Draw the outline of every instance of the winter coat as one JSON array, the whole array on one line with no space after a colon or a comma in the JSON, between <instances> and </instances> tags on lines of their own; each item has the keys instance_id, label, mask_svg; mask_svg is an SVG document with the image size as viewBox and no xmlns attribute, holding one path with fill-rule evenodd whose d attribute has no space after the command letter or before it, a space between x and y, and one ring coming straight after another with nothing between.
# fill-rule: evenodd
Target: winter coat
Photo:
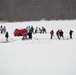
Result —
<instances>
[{"instance_id":1,"label":"winter coat","mask_svg":"<svg viewBox=\"0 0 76 75\"><path fill-rule=\"evenodd\" d=\"M57 37L58 36L60 35L60 31L58 30L56 33Z\"/></svg>"},{"instance_id":2,"label":"winter coat","mask_svg":"<svg viewBox=\"0 0 76 75\"><path fill-rule=\"evenodd\" d=\"M69 35L72 35L73 31L71 30L70 29Z\"/></svg>"},{"instance_id":3,"label":"winter coat","mask_svg":"<svg viewBox=\"0 0 76 75\"><path fill-rule=\"evenodd\" d=\"M63 36L63 31L60 31L60 36L64 37Z\"/></svg>"},{"instance_id":4,"label":"winter coat","mask_svg":"<svg viewBox=\"0 0 76 75\"><path fill-rule=\"evenodd\" d=\"M5 37L8 38L9 36L8 32L6 32Z\"/></svg>"},{"instance_id":5,"label":"winter coat","mask_svg":"<svg viewBox=\"0 0 76 75\"><path fill-rule=\"evenodd\" d=\"M54 31L52 31L54 30L50 31L50 33L53 37L54 34Z\"/></svg>"},{"instance_id":6,"label":"winter coat","mask_svg":"<svg viewBox=\"0 0 76 75\"><path fill-rule=\"evenodd\" d=\"M28 34L29 39L32 39L32 33L30 31Z\"/></svg>"}]
</instances>

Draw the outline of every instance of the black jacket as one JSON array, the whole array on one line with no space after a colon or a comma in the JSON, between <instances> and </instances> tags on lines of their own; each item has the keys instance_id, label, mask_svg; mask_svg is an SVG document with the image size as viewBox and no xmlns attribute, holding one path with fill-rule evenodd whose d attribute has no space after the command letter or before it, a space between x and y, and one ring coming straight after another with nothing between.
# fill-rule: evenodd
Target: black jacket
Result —
<instances>
[{"instance_id":1,"label":"black jacket","mask_svg":"<svg viewBox=\"0 0 76 75\"><path fill-rule=\"evenodd\" d=\"M8 38L9 36L8 32L6 32L5 37Z\"/></svg>"}]
</instances>

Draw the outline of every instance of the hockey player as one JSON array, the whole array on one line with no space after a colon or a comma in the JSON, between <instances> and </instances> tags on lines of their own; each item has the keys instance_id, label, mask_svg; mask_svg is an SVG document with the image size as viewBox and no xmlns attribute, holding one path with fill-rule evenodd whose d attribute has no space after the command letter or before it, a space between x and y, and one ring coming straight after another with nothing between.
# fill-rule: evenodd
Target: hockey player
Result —
<instances>
[{"instance_id":1,"label":"hockey player","mask_svg":"<svg viewBox=\"0 0 76 75\"><path fill-rule=\"evenodd\" d=\"M58 39L60 40L60 31L59 29L56 33Z\"/></svg>"},{"instance_id":2,"label":"hockey player","mask_svg":"<svg viewBox=\"0 0 76 75\"><path fill-rule=\"evenodd\" d=\"M63 33L62 29L59 31L60 35L60 40L62 36L63 40L64 39L64 35L63 37L64 31Z\"/></svg>"},{"instance_id":3,"label":"hockey player","mask_svg":"<svg viewBox=\"0 0 76 75\"><path fill-rule=\"evenodd\" d=\"M2 35L3 32L3 26L1 24L0 29Z\"/></svg>"},{"instance_id":4,"label":"hockey player","mask_svg":"<svg viewBox=\"0 0 76 75\"><path fill-rule=\"evenodd\" d=\"M35 33L38 33L38 27L35 28Z\"/></svg>"},{"instance_id":5,"label":"hockey player","mask_svg":"<svg viewBox=\"0 0 76 75\"><path fill-rule=\"evenodd\" d=\"M6 41L8 41L8 40L9 35L7 31L5 35Z\"/></svg>"},{"instance_id":6,"label":"hockey player","mask_svg":"<svg viewBox=\"0 0 76 75\"><path fill-rule=\"evenodd\" d=\"M44 32L47 33L45 28L43 26L42 28L42 32L44 35Z\"/></svg>"},{"instance_id":7,"label":"hockey player","mask_svg":"<svg viewBox=\"0 0 76 75\"><path fill-rule=\"evenodd\" d=\"M52 31L54 30L50 31L51 36L51 40L52 39L54 35L54 31Z\"/></svg>"},{"instance_id":8,"label":"hockey player","mask_svg":"<svg viewBox=\"0 0 76 75\"><path fill-rule=\"evenodd\" d=\"M32 33L34 33L34 27L32 25L30 29L32 30Z\"/></svg>"},{"instance_id":9,"label":"hockey player","mask_svg":"<svg viewBox=\"0 0 76 75\"><path fill-rule=\"evenodd\" d=\"M70 29L69 36L70 34L70 39L72 39L72 35L73 31L71 30Z\"/></svg>"},{"instance_id":10,"label":"hockey player","mask_svg":"<svg viewBox=\"0 0 76 75\"><path fill-rule=\"evenodd\" d=\"M30 38L32 41L32 30L30 29L28 33L29 40Z\"/></svg>"},{"instance_id":11,"label":"hockey player","mask_svg":"<svg viewBox=\"0 0 76 75\"><path fill-rule=\"evenodd\" d=\"M39 33L41 34L42 33L42 29L40 27L39 29Z\"/></svg>"},{"instance_id":12,"label":"hockey player","mask_svg":"<svg viewBox=\"0 0 76 75\"><path fill-rule=\"evenodd\" d=\"M6 31L6 27L4 26L3 31L5 34Z\"/></svg>"},{"instance_id":13,"label":"hockey player","mask_svg":"<svg viewBox=\"0 0 76 75\"><path fill-rule=\"evenodd\" d=\"M27 34L28 36L27 28L24 32L23 30L22 36L23 36L22 40L28 39L27 38Z\"/></svg>"}]
</instances>

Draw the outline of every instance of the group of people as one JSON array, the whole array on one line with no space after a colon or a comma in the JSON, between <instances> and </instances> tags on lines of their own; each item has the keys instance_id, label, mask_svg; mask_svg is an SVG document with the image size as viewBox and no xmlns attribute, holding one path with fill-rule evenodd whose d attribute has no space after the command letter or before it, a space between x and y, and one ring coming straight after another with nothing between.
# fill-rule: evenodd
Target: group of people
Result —
<instances>
[{"instance_id":1,"label":"group of people","mask_svg":"<svg viewBox=\"0 0 76 75\"><path fill-rule=\"evenodd\" d=\"M6 41L8 41L8 37L9 37L8 31L6 31L6 26L1 25L0 28L0 34L5 34Z\"/></svg>"},{"instance_id":2,"label":"group of people","mask_svg":"<svg viewBox=\"0 0 76 75\"><path fill-rule=\"evenodd\" d=\"M38 27L40 28L36 27L35 29L35 33L41 33L39 34L44 33L42 34L46 33L47 34L46 28L42 26L42 28Z\"/></svg>"},{"instance_id":3,"label":"group of people","mask_svg":"<svg viewBox=\"0 0 76 75\"><path fill-rule=\"evenodd\" d=\"M40 33L40 34L43 33L43 34L46 33L47 34L46 30L42 25L42 28L37 28L39 27L34 28L33 26L28 26L27 28L26 26L27 33L23 34L23 38L21 39L25 40L23 39L27 39L27 34L30 40L31 38L32 40L32 32L33 34Z\"/></svg>"},{"instance_id":4,"label":"group of people","mask_svg":"<svg viewBox=\"0 0 76 75\"><path fill-rule=\"evenodd\" d=\"M64 34L63 36L64 33L62 29L61 30L57 30L56 33L57 38L60 40L62 37L64 40ZM50 32L51 38L52 40L55 35L54 34L54 30L51 30ZM69 32L70 39L72 39L72 35L73 31L71 29Z\"/></svg>"},{"instance_id":5,"label":"group of people","mask_svg":"<svg viewBox=\"0 0 76 75\"><path fill-rule=\"evenodd\" d=\"M28 34L29 39L32 39L32 33L33 33L37 33L38 27L36 27L35 32L34 31L34 27L32 25L31 27L30 26L26 27L27 32L28 33L23 35L23 39L26 39ZM2 33L0 34L5 33L5 36L7 42L8 40L9 34L7 30L6 32L6 27L4 25L4 28L1 24L0 29L0 33ZM59 40L62 38L64 39L64 33L62 29L60 29L56 31L56 35ZM40 33L47 33L45 28L43 26L42 29L40 28L39 27ZM49 38L53 39L54 36L55 38L54 31L55 30L51 30L50 33L51 37ZM72 39L73 30L71 30L70 29L69 34L70 39Z\"/></svg>"},{"instance_id":6,"label":"group of people","mask_svg":"<svg viewBox=\"0 0 76 75\"><path fill-rule=\"evenodd\" d=\"M56 30L56 35L59 40L62 38L64 39L64 34L63 36L64 33L62 29L57 31ZM27 38L27 36L28 35L29 39L33 40L32 39L32 30L30 29L28 33L27 34L27 35L26 35L23 36L23 40ZM52 40L54 36L55 38L54 31L52 29L50 32L51 38ZM70 39L72 39L72 37L73 31L71 29L69 32ZM10 33L6 32L5 37L6 37L6 41L8 41L9 34Z\"/></svg>"},{"instance_id":7,"label":"group of people","mask_svg":"<svg viewBox=\"0 0 76 75\"><path fill-rule=\"evenodd\" d=\"M27 39L27 34L28 36L28 38L31 39L32 39L32 34L34 29L32 25L31 27L29 26L27 27L26 28L26 32L24 32L22 36L23 36L22 40L23 40Z\"/></svg>"},{"instance_id":8,"label":"group of people","mask_svg":"<svg viewBox=\"0 0 76 75\"><path fill-rule=\"evenodd\" d=\"M44 33L42 34L46 33L47 33L46 28L42 26L42 28L38 27L34 28L33 26L30 26L26 27L26 28L29 33L30 28L32 31L32 33L36 34L37 33L41 33L39 34Z\"/></svg>"},{"instance_id":9,"label":"group of people","mask_svg":"<svg viewBox=\"0 0 76 75\"><path fill-rule=\"evenodd\" d=\"M6 32L6 27L1 25L0 28L0 33L2 34Z\"/></svg>"}]
</instances>

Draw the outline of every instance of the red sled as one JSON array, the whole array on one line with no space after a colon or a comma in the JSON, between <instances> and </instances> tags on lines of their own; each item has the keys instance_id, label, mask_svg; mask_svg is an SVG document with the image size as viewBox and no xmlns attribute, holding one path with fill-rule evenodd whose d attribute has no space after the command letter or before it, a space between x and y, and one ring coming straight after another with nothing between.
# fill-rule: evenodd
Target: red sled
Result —
<instances>
[{"instance_id":1,"label":"red sled","mask_svg":"<svg viewBox=\"0 0 76 75\"><path fill-rule=\"evenodd\" d=\"M26 34L27 36L27 31L24 27L24 29L15 29L14 34L14 36L24 36Z\"/></svg>"}]
</instances>

